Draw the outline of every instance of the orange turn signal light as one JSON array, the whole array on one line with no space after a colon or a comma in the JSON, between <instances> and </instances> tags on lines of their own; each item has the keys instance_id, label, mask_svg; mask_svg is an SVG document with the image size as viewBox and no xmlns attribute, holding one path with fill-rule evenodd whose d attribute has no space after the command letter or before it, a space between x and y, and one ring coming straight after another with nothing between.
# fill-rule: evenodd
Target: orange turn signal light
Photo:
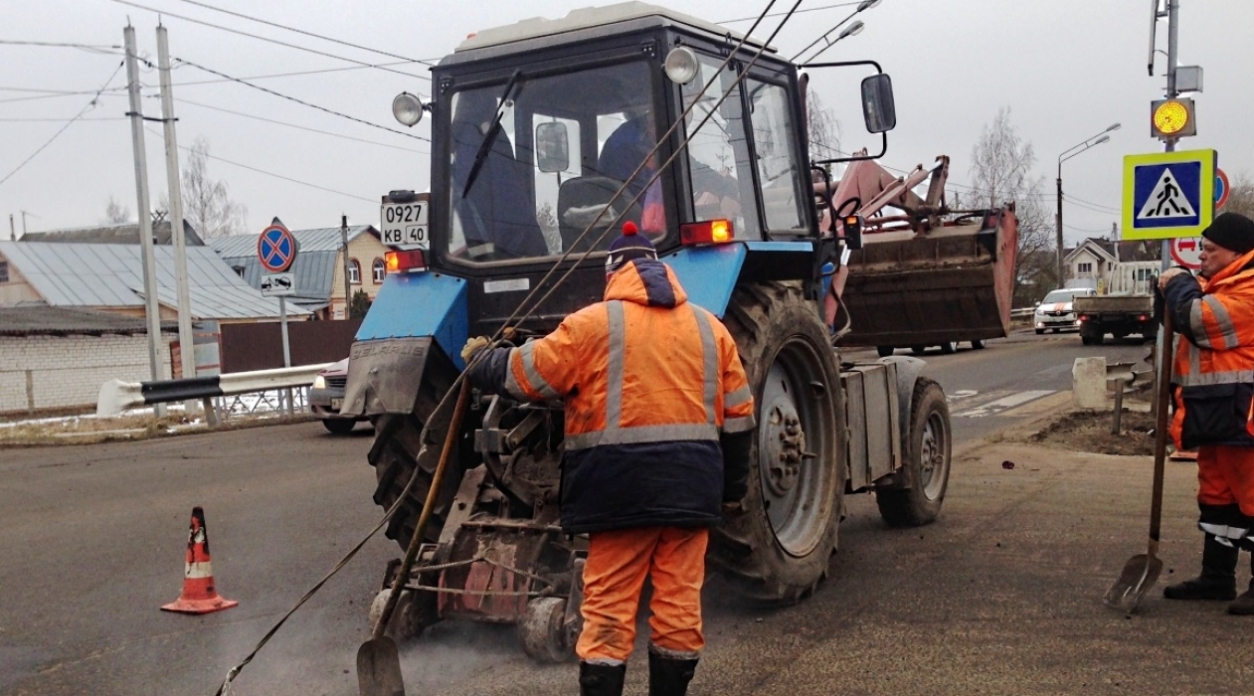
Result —
<instances>
[{"instance_id":1,"label":"orange turn signal light","mask_svg":"<svg viewBox=\"0 0 1254 696\"><path fill-rule=\"evenodd\" d=\"M680 230L681 244L688 245L727 243L734 241L734 229L731 221L726 219L718 219L702 222L682 224Z\"/></svg>"},{"instance_id":2,"label":"orange turn signal light","mask_svg":"<svg viewBox=\"0 0 1254 696\"><path fill-rule=\"evenodd\" d=\"M425 270L426 266L423 250L394 250L385 252L385 265L388 273L402 273L417 270Z\"/></svg>"}]
</instances>

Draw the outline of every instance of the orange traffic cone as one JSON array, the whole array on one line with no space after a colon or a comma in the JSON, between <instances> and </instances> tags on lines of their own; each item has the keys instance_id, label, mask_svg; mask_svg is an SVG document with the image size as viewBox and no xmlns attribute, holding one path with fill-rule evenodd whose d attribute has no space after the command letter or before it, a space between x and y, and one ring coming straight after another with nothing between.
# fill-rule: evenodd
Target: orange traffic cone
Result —
<instances>
[{"instance_id":1,"label":"orange traffic cone","mask_svg":"<svg viewBox=\"0 0 1254 696\"><path fill-rule=\"evenodd\" d=\"M225 599L217 595L211 564L204 513L202 507L194 507L192 513L187 550L184 582L181 595L175 602L162 606L161 610L184 613L201 614L227 609L236 606L238 602Z\"/></svg>"}]
</instances>

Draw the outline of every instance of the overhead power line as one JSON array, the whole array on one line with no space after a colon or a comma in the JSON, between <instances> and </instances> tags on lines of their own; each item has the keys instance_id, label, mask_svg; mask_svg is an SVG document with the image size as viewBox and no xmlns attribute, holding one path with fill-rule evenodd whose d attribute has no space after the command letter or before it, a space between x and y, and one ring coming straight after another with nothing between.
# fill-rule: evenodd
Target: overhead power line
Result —
<instances>
[{"instance_id":1,"label":"overhead power line","mask_svg":"<svg viewBox=\"0 0 1254 696\"><path fill-rule=\"evenodd\" d=\"M379 203L377 198L368 198L332 189L271 172L247 165L229 160L201 151L200 154L210 159L272 177L311 188L375 204ZM163 138L164 134L152 128L145 127L147 131L156 137ZM194 149L187 146L179 145L180 150L190 152Z\"/></svg>"},{"instance_id":2,"label":"overhead power line","mask_svg":"<svg viewBox=\"0 0 1254 696\"><path fill-rule=\"evenodd\" d=\"M70 48L98 53L109 54L118 54L124 48L119 45L95 45L72 43L30 41L12 40L0 39L0 45L15 45L45 47Z\"/></svg>"},{"instance_id":3,"label":"overhead power line","mask_svg":"<svg viewBox=\"0 0 1254 696\"><path fill-rule=\"evenodd\" d=\"M90 110L96 106L101 92L103 92L117 75L125 62L120 62L108 79L87 105L63 125L56 133L11 171L0 180L0 185L2 185L44 150L74 123Z\"/></svg>"},{"instance_id":4,"label":"overhead power line","mask_svg":"<svg viewBox=\"0 0 1254 696\"><path fill-rule=\"evenodd\" d=\"M272 95L299 104L371 127L407 137L429 142L429 138L387 127L301 100L243 80L180 58L176 57L172 59L179 63L184 64ZM122 0L113 0L119 2Z\"/></svg>"},{"instance_id":5,"label":"overhead power line","mask_svg":"<svg viewBox=\"0 0 1254 696\"><path fill-rule=\"evenodd\" d=\"M312 128L292 123L267 118L255 115L214 106L180 98L178 104L189 104L198 107L230 114L242 117L329 136L393 149L422 154L431 154L427 151L399 146Z\"/></svg>"},{"instance_id":6,"label":"overhead power line","mask_svg":"<svg viewBox=\"0 0 1254 696\"><path fill-rule=\"evenodd\" d=\"M0 118L0 122L62 122L69 121L90 122L127 120L127 116L118 116L116 117L72 117L68 119L64 118Z\"/></svg>"},{"instance_id":7,"label":"overhead power line","mask_svg":"<svg viewBox=\"0 0 1254 696\"><path fill-rule=\"evenodd\" d=\"M370 47L357 44L299 29L286 25L261 19L240 13L224 9L196 0L179 0L186 3L251 21L345 46L399 59L408 63L419 63L427 65L433 65L429 61L422 59L414 59Z\"/></svg>"},{"instance_id":8,"label":"overhead power line","mask_svg":"<svg viewBox=\"0 0 1254 696\"><path fill-rule=\"evenodd\" d=\"M235 34L333 59L344 61L365 67L375 68L422 80L430 81L430 77L423 75L406 72L387 67L382 64L373 64L278 40L219 25L166 11L157 9L126 0L111 0L117 3L152 12L164 17L172 17Z\"/></svg>"},{"instance_id":9,"label":"overhead power line","mask_svg":"<svg viewBox=\"0 0 1254 696\"><path fill-rule=\"evenodd\" d=\"M802 9L796 10L793 14L798 14L808 12L812 12L851 6L860 4L860 0L853 2L845 2L818 7ZM758 20L764 18L775 17L790 14L785 12L742 18L718 21L717 24L727 24Z\"/></svg>"}]
</instances>

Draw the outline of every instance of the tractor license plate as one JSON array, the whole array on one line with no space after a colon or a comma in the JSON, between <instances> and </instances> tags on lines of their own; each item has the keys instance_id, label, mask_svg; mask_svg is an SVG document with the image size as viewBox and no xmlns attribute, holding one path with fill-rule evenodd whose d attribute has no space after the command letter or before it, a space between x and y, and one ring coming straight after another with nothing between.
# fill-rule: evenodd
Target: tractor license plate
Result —
<instances>
[{"instance_id":1,"label":"tractor license plate","mask_svg":"<svg viewBox=\"0 0 1254 696\"><path fill-rule=\"evenodd\" d=\"M429 248L427 200L419 200L406 203L386 203L382 205L381 216L381 230L384 244L410 246L425 249Z\"/></svg>"},{"instance_id":2,"label":"tractor license plate","mask_svg":"<svg viewBox=\"0 0 1254 696\"><path fill-rule=\"evenodd\" d=\"M341 408L342 404L342 399L337 398L333 398L331 401L331 410L338 412Z\"/></svg>"}]
</instances>

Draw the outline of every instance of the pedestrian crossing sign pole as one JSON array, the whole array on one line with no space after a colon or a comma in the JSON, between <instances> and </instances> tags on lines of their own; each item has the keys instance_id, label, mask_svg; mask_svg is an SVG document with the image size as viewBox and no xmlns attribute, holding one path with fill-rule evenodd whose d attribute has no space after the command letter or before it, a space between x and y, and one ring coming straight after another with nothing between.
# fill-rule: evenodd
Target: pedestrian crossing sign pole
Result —
<instances>
[{"instance_id":1,"label":"pedestrian crossing sign pole","mask_svg":"<svg viewBox=\"0 0 1254 696\"><path fill-rule=\"evenodd\" d=\"M1125 240L1167 239L1182 237L1197 237L1212 222L1214 211L1217 154L1215 150L1179 151L1126 156L1124 160L1123 222L1121 238Z\"/></svg>"}]
</instances>

